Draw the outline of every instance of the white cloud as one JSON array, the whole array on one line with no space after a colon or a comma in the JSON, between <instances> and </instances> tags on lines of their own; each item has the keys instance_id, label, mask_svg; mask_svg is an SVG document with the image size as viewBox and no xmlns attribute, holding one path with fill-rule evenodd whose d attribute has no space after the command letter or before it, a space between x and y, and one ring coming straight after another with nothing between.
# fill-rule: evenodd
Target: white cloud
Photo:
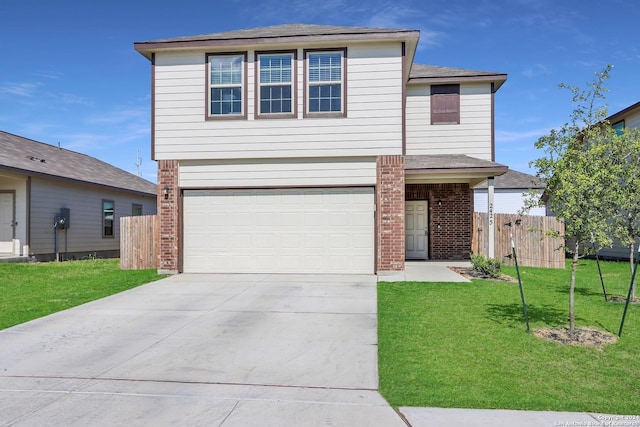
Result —
<instances>
[{"instance_id":1,"label":"white cloud","mask_svg":"<svg viewBox=\"0 0 640 427\"><path fill-rule=\"evenodd\" d=\"M16 96L25 97L33 97L39 90L39 88L43 86L42 83L36 82L21 82L17 83L9 82L5 82L0 85L0 93L4 93Z\"/></svg>"},{"instance_id":2,"label":"white cloud","mask_svg":"<svg viewBox=\"0 0 640 427\"><path fill-rule=\"evenodd\" d=\"M531 65L524 69L521 73L524 77L531 78L536 77L542 75L550 75L551 73L549 69L546 65L538 63Z\"/></svg>"}]
</instances>

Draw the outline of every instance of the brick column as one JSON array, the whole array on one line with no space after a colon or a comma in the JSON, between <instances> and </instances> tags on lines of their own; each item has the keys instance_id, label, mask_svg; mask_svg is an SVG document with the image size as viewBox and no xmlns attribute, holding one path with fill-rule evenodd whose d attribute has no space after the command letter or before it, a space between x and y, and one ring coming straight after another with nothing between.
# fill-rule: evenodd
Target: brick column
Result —
<instances>
[{"instance_id":1,"label":"brick column","mask_svg":"<svg viewBox=\"0 0 640 427\"><path fill-rule=\"evenodd\" d=\"M178 183L178 162L174 160L158 160L158 188L157 207L159 223L159 261L158 272L165 274L174 274L178 273L180 268L179 258L180 238L179 207L180 197ZM168 195L165 199L164 188L168 188Z\"/></svg>"},{"instance_id":2,"label":"brick column","mask_svg":"<svg viewBox=\"0 0 640 427\"><path fill-rule=\"evenodd\" d=\"M377 158L377 175L376 196L377 214L376 218L377 234L376 238L377 248L376 270L380 272L387 271L403 271L405 259L405 201L404 156L381 156Z\"/></svg>"}]
</instances>

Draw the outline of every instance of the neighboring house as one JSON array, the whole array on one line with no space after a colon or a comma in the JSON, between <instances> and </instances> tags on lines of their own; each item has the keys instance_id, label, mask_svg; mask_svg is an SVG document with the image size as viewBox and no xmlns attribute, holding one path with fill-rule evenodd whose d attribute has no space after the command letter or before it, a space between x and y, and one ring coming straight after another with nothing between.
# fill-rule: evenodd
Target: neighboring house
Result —
<instances>
[{"instance_id":1,"label":"neighboring house","mask_svg":"<svg viewBox=\"0 0 640 427\"><path fill-rule=\"evenodd\" d=\"M161 272L304 273L368 273L404 270L405 259L464 259L471 252L473 187L490 177L505 173L508 167L494 162L494 94L506 80L507 74L413 64L419 36L416 30L323 26L294 24L134 43L135 49L152 62L152 158L158 161Z\"/></svg>"},{"instance_id":2,"label":"neighboring house","mask_svg":"<svg viewBox=\"0 0 640 427\"><path fill-rule=\"evenodd\" d=\"M77 259L92 254L102 257L117 257L119 253L119 218L123 216L156 214L156 185L148 181L89 156L0 131L0 254L7 256L29 256L41 260L63 259Z\"/></svg>"},{"instance_id":3,"label":"neighboring house","mask_svg":"<svg viewBox=\"0 0 640 427\"><path fill-rule=\"evenodd\" d=\"M525 205L529 190L538 190L541 197L545 187L543 180L532 175L513 170L509 170L505 174L495 177L494 182L494 213L517 214L521 212ZM474 210L477 212L488 212L488 190L487 183L485 182L474 188ZM527 215L546 216L546 208L542 206L531 208L525 213Z\"/></svg>"},{"instance_id":4,"label":"neighboring house","mask_svg":"<svg viewBox=\"0 0 640 427\"><path fill-rule=\"evenodd\" d=\"M625 128L640 128L640 101L612 115L607 118L608 122L615 128L621 130ZM604 248L599 251L599 255L604 258L619 259L629 259L629 247L623 245L618 241L614 239L613 247L609 248Z\"/></svg>"}]
</instances>

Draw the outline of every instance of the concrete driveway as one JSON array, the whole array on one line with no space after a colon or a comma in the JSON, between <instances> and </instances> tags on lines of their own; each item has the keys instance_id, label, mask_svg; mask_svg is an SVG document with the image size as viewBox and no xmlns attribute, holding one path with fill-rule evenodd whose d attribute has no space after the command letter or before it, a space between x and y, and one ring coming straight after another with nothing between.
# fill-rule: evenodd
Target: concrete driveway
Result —
<instances>
[{"instance_id":1,"label":"concrete driveway","mask_svg":"<svg viewBox=\"0 0 640 427\"><path fill-rule=\"evenodd\" d=\"M186 425L235 426L258 425L405 426L404 422L377 392L376 276L356 276L304 275L179 275L5 330L0 332L0 425L128 425Z\"/></svg>"}]
</instances>

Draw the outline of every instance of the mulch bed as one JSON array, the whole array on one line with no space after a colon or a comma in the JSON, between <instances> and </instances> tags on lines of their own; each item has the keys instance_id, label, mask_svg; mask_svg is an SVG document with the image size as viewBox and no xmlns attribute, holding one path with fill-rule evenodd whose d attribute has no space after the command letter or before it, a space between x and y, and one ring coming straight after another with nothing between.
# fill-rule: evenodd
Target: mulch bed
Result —
<instances>
[{"instance_id":1,"label":"mulch bed","mask_svg":"<svg viewBox=\"0 0 640 427\"><path fill-rule=\"evenodd\" d=\"M513 283L517 283L517 279L507 275L501 275L500 277L496 278L490 276L477 271L470 267L463 267L449 266L448 268L453 271L469 279L479 279L488 280L509 282Z\"/></svg>"},{"instance_id":2,"label":"mulch bed","mask_svg":"<svg viewBox=\"0 0 640 427\"><path fill-rule=\"evenodd\" d=\"M575 333L571 335L568 328L552 328L538 329L533 332L536 337L557 342L563 344L594 347L600 349L609 344L613 344L617 342L618 337L608 332L586 327L575 328Z\"/></svg>"}]
</instances>

